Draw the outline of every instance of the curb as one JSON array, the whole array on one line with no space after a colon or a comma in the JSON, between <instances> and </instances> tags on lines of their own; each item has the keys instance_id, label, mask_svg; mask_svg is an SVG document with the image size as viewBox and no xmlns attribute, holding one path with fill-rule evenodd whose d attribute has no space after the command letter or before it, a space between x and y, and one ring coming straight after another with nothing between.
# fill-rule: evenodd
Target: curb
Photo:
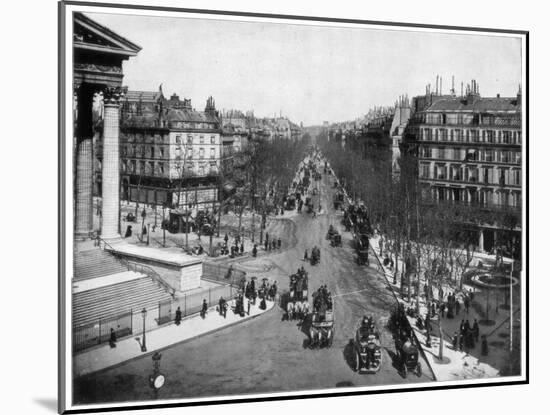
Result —
<instances>
[{"instance_id":1,"label":"curb","mask_svg":"<svg viewBox=\"0 0 550 415\"><path fill-rule=\"evenodd\" d=\"M261 316L274 309L276 303L272 301L272 306L261 313L252 316L248 316L232 323L204 332L192 337L178 341L166 346L161 347L123 361L107 367L81 375L74 376L74 380L83 379L91 375L95 375L118 367L133 361L170 348L199 338L225 329L247 321L250 321L257 317Z\"/></svg>"},{"instance_id":2,"label":"curb","mask_svg":"<svg viewBox=\"0 0 550 415\"><path fill-rule=\"evenodd\" d=\"M417 336L416 331L412 325L408 318L406 318L412 333L414 334L415 340L422 355L433 377L434 381L437 381L437 378L433 369L428 359L427 358L423 347ZM388 275L386 271L379 258L379 256L374 248L371 243L369 238L369 245L373 252L377 260L380 267L382 268L384 277L388 285L391 289L391 291L397 303L401 303L396 293L393 285L389 283ZM443 341L443 339L440 340Z\"/></svg>"}]
</instances>

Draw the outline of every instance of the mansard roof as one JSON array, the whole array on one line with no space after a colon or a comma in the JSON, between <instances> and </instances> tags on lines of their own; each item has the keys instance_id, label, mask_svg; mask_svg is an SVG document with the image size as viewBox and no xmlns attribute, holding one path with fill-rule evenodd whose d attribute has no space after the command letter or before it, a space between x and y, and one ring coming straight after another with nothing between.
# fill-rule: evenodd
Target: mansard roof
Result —
<instances>
[{"instance_id":1,"label":"mansard roof","mask_svg":"<svg viewBox=\"0 0 550 415\"><path fill-rule=\"evenodd\" d=\"M429 112L448 112L458 111L483 113L484 112L516 112L520 110L520 106L517 98L500 97L490 98L475 96L471 97L459 97L440 99L435 102L424 111Z\"/></svg>"}]
</instances>

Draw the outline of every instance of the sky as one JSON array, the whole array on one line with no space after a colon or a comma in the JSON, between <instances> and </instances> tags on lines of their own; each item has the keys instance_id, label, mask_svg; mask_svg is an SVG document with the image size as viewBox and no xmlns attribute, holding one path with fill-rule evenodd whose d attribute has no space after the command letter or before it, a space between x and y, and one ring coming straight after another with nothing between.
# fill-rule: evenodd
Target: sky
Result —
<instances>
[{"instance_id":1,"label":"sky","mask_svg":"<svg viewBox=\"0 0 550 415\"><path fill-rule=\"evenodd\" d=\"M196 109L203 110L208 96L214 96L217 109L254 110L255 115L261 117L282 114L294 122L306 125L318 125L325 121L336 122L351 120L364 115L374 106L392 105L400 95L423 95L429 82L434 90L436 75L443 76L443 92L448 93L451 87L451 77L455 76L455 89L460 93L460 83L476 79L482 96L515 96L521 81L521 38L483 35L418 32L357 27L351 28L261 22L226 21L201 19L86 13L92 19L142 47L139 54L124 63L124 85L133 90L156 91L162 83L165 97L175 93L191 100Z\"/></svg>"}]
</instances>

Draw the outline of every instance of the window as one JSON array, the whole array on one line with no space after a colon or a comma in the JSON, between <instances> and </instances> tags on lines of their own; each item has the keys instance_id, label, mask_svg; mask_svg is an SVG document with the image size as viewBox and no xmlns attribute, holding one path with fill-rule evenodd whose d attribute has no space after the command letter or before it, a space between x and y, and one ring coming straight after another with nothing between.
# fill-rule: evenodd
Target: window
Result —
<instances>
[{"instance_id":1,"label":"window","mask_svg":"<svg viewBox=\"0 0 550 415\"><path fill-rule=\"evenodd\" d=\"M422 178L428 178L430 177L429 172L429 168L430 168L429 164L422 163L424 164L421 164L420 174Z\"/></svg>"},{"instance_id":2,"label":"window","mask_svg":"<svg viewBox=\"0 0 550 415\"><path fill-rule=\"evenodd\" d=\"M144 174L145 172L145 161L140 161L139 164L139 174Z\"/></svg>"},{"instance_id":3,"label":"window","mask_svg":"<svg viewBox=\"0 0 550 415\"><path fill-rule=\"evenodd\" d=\"M431 141L432 139L432 130L427 128L425 129L424 130L424 140Z\"/></svg>"},{"instance_id":4,"label":"window","mask_svg":"<svg viewBox=\"0 0 550 415\"><path fill-rule=\"evenodd\" d=\"M210 148L210 157L211 159L215 158L215 148Z\"/></svg>"},{"instance_id":5,"label":"window","mask_svg":"<svg viewBox=\"0 0 550 415\"><path fill-rule=\"evenodd\" d=\"M486 141L490 143L495 143L496 141L496 132L493 130L487 130L487 136Z\"/></svg>"},{"instance_id":6,"label":"window","mask_svg":"<svg viewBox=\"0 0 550 415\"><path fill-rule=\"evenodd\" d=\"M176 135L175 141L176 139L176 144L181 144L181 135Z\"/></svg>"},{"instance_id":7,"label":"window","mask_svg":"<svg viewBox=\"0 0 550 415\"><path fill-rule=\"evenodd\" d=\"M155 158L155 149L156 148L152 147L150 149L151 158Z\"/></svg>"},{"instance_id":8,"label":"window","mask_svg":"<svg viewBox=\"0 0 550 415\"><path fill-rule=\"evenodd\" d=\"M136 171L136 160L131 160L130 163L130 171L131 173L135 173Z\"/></svg>"},{"instance_id":9,"label":"window","mask_svg":"<svg viewBox=\"0 0 550 415\"><path fill-rule=\"evenodd\" d=\"M455 147L454 149L453 147L453 159L456 160L461 160L461 149L459 147Z\"/></svg>"},{"instance_id":10,"label":"window","mask_svg":"<svg viewBox=\"0 0 550 415\"><path fill-rule=\"evenodd\" d=\"M187 144L190 145L193 143L193 137L192 135L188 135L187 138Z\"/></svg>"},{"instance_id":11,"label":"window","mask_svg":"<svg viewBox=\"0 0 550 415\"><path fill-rule=\"evenodd\" d=\"M159 147L159 154L160 158L164 158L164 149L161 145L161 147Z\"/></svg>"},{"instance_id":12,"label":"window","mask_svg":"<svg viewBox=\"0 0 550 415\"><path fill-rule=\"evenodd\" d=\"M199 158L202 159L204 158L204 148L200 148L199 151Z\"/></svg>"},{"instance_id":13,"label":"window","mask_svg":"<svg viewBox=\"0 0 550 415\"><path fill-rule=\"evenodd\" d=\"M493 162L494 158L494 151L489 149L490 150L485 150L485 161L489 162Z\"/></svg>"},{"instance_id":14,"label":"window","mask_svg":"<svg viewBox=\"0 0 550 415\"><path fill-rule=\"evenodd\" d=\"M204 136L202 135L200 135L200 144L203 144L204 142Z\"/></svg>"},{"instance_id":15,"label":"window","mask_svg":"<svg viewBox=\"0 0 550 415\"><path fill-rule=\"evenodd\" d=\"M431 148L427 146L427 147L422 148L424 149L424 156L427 158L431 158L432 156L432 150Z\"/></svg>"},{"instance_id":16,"label":"window","mask_svg":"<svg viewBox=\"0 0 550 415\"><path fill-rule=\"evenodd\" d=\"M512 139L511 135L511 131L503 131L502 134L502 143L505 144L511 144Z\"/></svg>"},{"instance_id":17,"label":"window","mask_svg":"<svg viewBox=\"0 0 550 415\"><path fill-rule=\"evenodd\" d=\"M213 135L209 138L211 139L210 142L212 144L216 144L216 137L217 136Z\"/></svg>"}]
</instances>

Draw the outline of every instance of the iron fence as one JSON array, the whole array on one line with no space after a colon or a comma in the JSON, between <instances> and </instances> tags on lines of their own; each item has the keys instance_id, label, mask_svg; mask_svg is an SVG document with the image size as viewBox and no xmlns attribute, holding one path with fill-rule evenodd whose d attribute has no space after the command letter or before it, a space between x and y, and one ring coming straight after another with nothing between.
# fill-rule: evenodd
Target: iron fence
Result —
<instances>
[{"instance_id":1,"label":"iron fence","mask_svg":"<svg viewBox=\"0 0 550 415\"><path fill-rule=\"evenodd\" d=\"M221 286L214 287L195 293L188 294L178 298L159 303L158 310L158 324L164 324L175 319L175 315L178 308L179 308L182 314L182 318L200 312L202 308L203 301L206 300L209 308L212 304L217 304L221 297L228 301L234 298L238 291L231 285L219 285Z\"/></svg>"},{"instance_id":2,"label":"iron fence","mask_svg":"<svg viewBox=\"0 0 550 415\"><path fill-rule=\"evenodd\" d=\"M102 343L109 342L111 335L111 329L113 329L117 338L126 336L132 334L133 329L132 318L133 311L131 310L111 318L100 318L96 321L82 326L73 327L73 353L75 353Z\"/></svg>"}]
</instances>

